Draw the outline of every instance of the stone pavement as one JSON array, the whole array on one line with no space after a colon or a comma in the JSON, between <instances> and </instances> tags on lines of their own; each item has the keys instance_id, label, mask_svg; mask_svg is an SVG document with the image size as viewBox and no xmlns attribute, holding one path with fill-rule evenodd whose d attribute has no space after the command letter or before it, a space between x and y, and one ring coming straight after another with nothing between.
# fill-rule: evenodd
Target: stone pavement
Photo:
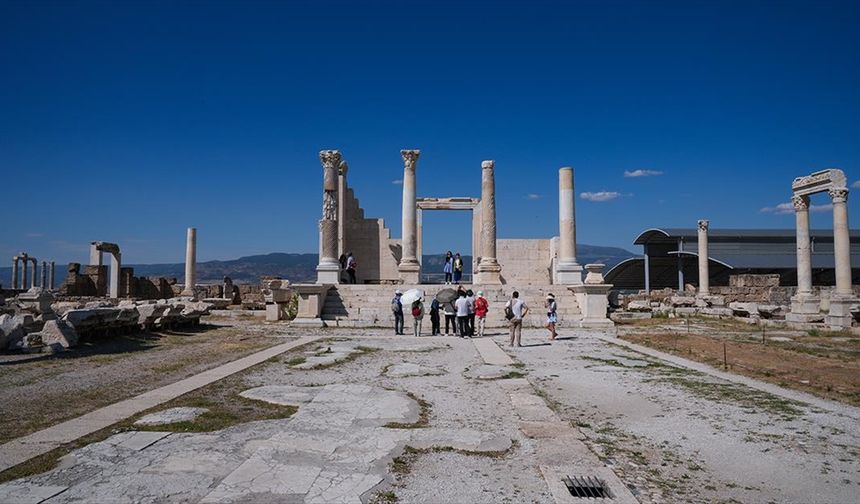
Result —
<instances>
[{"instance_id":1,"label":"stone pavement","mask_svg":"<svg viewBox=\"0 0 860 504\"><path fill-rule=\"evenodd\" d=\"M255 365L275 356L319 339L319 336L307 337L272 347L174 383L94 411L73 419L9 442L0 446L0 472L50 451L62 445L102 429L134 415Z\"/></svg>"}]
</instances>

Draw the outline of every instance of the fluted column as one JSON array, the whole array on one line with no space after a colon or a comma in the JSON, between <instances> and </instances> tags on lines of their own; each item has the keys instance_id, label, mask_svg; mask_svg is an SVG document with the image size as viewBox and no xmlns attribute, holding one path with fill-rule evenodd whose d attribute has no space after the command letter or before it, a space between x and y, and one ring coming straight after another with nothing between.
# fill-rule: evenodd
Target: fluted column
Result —
<instances>
[{"instance_id":1,"label":"fluted column","mask_svg":"<svg viewBox=\"0 0 860 504\"><path fill-rule=\"evenodd\" d=\"M482 164L481 218L482 222L481 228L482 232L481 241L481 259L478 267L476 283L483 284L501 284L500 274L501 268L498 262L496 245L497 235L495 200L494 160L484 160Z\"/></svg>"},{"instance_id":2,"label":"fluted column","mask_svg":"<svg viewBox=\"0 0 860 504\"><path fill-rule=\"evenodd\" d=\"M49 266L50 264L49 281L49 289L54 291L55 287L55 261L50 261Z\"/></svg>"},{"instance_id":3,"label":"fluted column","mask_svg":"<svg viewBox=\"0 0 860 504\"><path fill-rule=\"evenodd\" d=\"M836 188L829 191L833 205L833 220L835 273L836 279L836 294L844 296L853 296L849 229L847 208L848 188Z\"/></svg>"},{"instance_id":4,"label":"fluted column","mask_svg":"<svg viewBox=\"0 0 860 504\"><path fill-rule=\"evenodd\" d=\"M186 245L185 272L185 280L184 289L182 293L183 296L195 296L196 276L196 228L190 227L187 228Z\"/></svg>"},{"instance_id":5,"label":"fluted column","mask_svg":"<svg viewBox=\"0 0 860 504\"><path fill-rule=\"evenodd\" d=\"M698 228L698 262L699 284L699 295L709 295L709 249L708 238L709 220L698 220L697 224Z\"/></svg>"},{"instance_id":6,"label":"fluted column","mask_svg":"<svg viewBox=\"0 0 860 504\"><path fill-rule=\"evenodd\" d=\"M47 285L47 262L42 260L41 265L40 288L45 289L46 289Z\"/></svg>"},{"instance_id":7,"label":"fluted column","mask_svg":"<svg viewBox=\"0 0 860 504\"><path fill-rule=\"evenodd\" d=\"M797 292L791 299L791 315L787 318L796 321L806 321L808 316L817 316L820 311L820 299L813 294L812 287L811 258L809 221L809 197L805 195L794 195L792 201L796 215Z\"/></svg>"},{"instance_id":8,"label":"fluted column","mask_svg":"<svg viewBox=\"0 0 860 504\"><path fill-rule=\"evenodd\" d=\"M12 268L11 289L18 289L18 267L19 257L15 255L12 259Z\"/></svg>"},{"instance_id":9,"label":"fluted column","mask_svg":"<svg viewBox=\"0 0 860 504\"><path fill-rule=\"evenodd\" d=\"M23 264L22 271L20 286L21 289L27 289L26 283L28 278L29 258L26 254L21 254Z\"/></svg>"},{"instance_id":10,"label":"fluted column","mask_svg":"<svg viewBox=\"0 0 860 504\"><path fill-rule=\"evenodd\" d=\"M341 153L336 150L322 150L319 154L323 170L323 195L322 218L319 222L320 230L320 256L317 268L318 275L317 284L339 284L340 266L337 253L338 249L338 172L343 161Z\"/></svg>"},{"instance_id":11,"label":"fluted column","mask_svg":"<svg viewBox=\"0 0 860 504\"><path fill-rule=\"evenodd\" d=\"M420 155L420 150L400 150L404 163L404 169L402 191L402 254L399 266L400 277L403 282L409 284L417 284L420 280L420 265L416 256L417 248L417 222L416 169L417 161Z\"/></svg>"},{"instance_id":12,"label":"fluted column","mask_svg":"<svg viewBox=\"0 0 860 504\"><path fill-rule=\"evenodd\" d=\"M582 285L582 267L577 263L576 256L575 194L574 185L574 172L572 167L564 167L559 170L559 240L558 263L556 269L556 279L559 284L568 285Z\"/></svg>"},{"instance_id":13,"label":"fluted column","mask_svg":"<svg viewBox=\"0 0 860 504\"><path fill-rule=\"evenodd\" d=\"M34 258L29 258L32 263L32 271L30 279L30 288L35 288L37 284L38 261Z\"/></svg>"}]
</instances>

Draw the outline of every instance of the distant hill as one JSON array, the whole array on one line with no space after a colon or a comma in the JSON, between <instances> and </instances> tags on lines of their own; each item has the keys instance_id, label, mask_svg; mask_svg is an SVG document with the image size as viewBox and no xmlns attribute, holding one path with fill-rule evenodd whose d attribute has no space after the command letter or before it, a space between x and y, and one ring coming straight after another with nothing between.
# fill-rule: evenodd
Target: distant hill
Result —
<instances>
[{"instance_id":1,"label":"distant hill","mask_svg":"<svg viewBox=\"0 0 860 504\"><path fill-rule=\"evenodd\" d=\"M198 262L197 267L198 283L220 283L224 276L228 276L236 283L258 283L261 276L279 276L295 283L312 281L316 279L317 254L277 253L242 257L234 260ZM595 246L580 244L577 248L578 261L582 264L593 263L603 263L609 268L623 260L636 255L622 248ZM135 276L174 277L181 282L184 276L184 262L175 264L123 265L133 267ZM424 255L423 262L426 271L441 271L445 254ZM0 283L5 287L10 287L11 267L0 268ZM66 264L57 264L56 273L56 286L63 282L67 271ZM463 256L467 269L466 273L470 273L471 256Z\"/></svg>"}]
</instances>

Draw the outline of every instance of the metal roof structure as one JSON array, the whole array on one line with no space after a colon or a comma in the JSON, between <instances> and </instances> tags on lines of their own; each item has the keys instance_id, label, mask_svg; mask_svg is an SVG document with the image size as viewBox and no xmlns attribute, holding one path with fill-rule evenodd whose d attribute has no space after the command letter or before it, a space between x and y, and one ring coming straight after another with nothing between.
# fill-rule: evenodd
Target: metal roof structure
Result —
<instances>
[{"instance_id":1,"label":"metal roof structure","mask_svg":"<svg viewBox=\"0 0 860 504\"><path fill-rule=\"evenodd\" d=\"M796 235L794 229L710 229L708 233L711 285L727 285L729 275L742 273L781 274L781 285L796 285ZM639 234L632 243L643 246L644 256L626 260L613 267L606 275L607 281L622 289L655 289L668 287L679 288L684 283L698 284L698 234L696 228L650 228ZM834 281L833 232L829 229L810 230L812 255L813 281L816 285L832 285ZM850 235L852 264L860 267L860 230L851 230ZM860 268L855 267L852 274L856 281L860 281ZM650 274L645 274L646 256Z\"/></svg>"}]
</instances>

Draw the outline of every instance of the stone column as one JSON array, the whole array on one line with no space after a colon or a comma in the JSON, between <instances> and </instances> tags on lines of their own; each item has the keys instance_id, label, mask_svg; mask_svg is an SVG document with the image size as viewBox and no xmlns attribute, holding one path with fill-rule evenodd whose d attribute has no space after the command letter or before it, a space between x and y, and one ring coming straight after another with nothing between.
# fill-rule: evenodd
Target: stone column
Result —
<instances>
[{"instance_id":1,"label":"stone column","mask_svg":"<svg viewBox=\"0 0 860 504\"><path fill-rule=\"evenodd\" d=\"M12 278L11 289L17 289L19 284L18 283L18 267L19 257L15 255L12 259Z\"/></svg>"},{"instance_id":2,"label":"stone column","mask_svg":"<svg viewBox=\"0 0 860 504\"><path fill-rule=\"evenodd\" d=\"M121 255L118 250L110 254L110 266L109 293L109 297L113 299L119 299L120 270L121 268Z\"/></svg>"},{"instance_id":3,"label":"stone column","mask_svg":"<svg viewBox=\"0 0 860 504\"><path fill-rule=\"evenodd\" d=\"M709 220L698 220L698 263L699 285L699 295L705 296L709 294L709 255L708 238Z\"/></svg>"},{"instance_id":4,"label":"stone column","mask_svg":"<svg viewBox=\"0 0 860 504\"><path fill-rule=\"evenodd\" d=\"M478 265L477 278L475 283L501 285L500 273L501 269L497 259L497 234L495 201L494 160L484 160L482 166L481 216L482 220L481 233L481 259Z\"/></svg>"},{"instance_id":5,"label":"stone column","mask_svg":"<svg viewBox=\"0 0 860 504\"><path fill-rule=\"evenodd\" d=\"M40 286L43 290L46 289L47 285L47 262L42 260L41 265L41 269Z\"/></svg>"},{"instance_id":6,"label":"stone column","mask_svg":"<svg viewBox=\"0 0 860 504\"><path fill-rule=\"evenodd\" d=\"M30 281L30 288L35 288L37 285L37 281L38 263L37 259L31 257L30 261L32 262L32 271Z\"/></svg>"},{"instance_id":7,"label":"stone column","mask_svg":"<svg viewBox=\"0 0 860 504\"><path fill-rule=\"evenodd\" d=\"M23 265L21 278L20 289L27 289L26 284L28 276L28 265L29 259L27 254L21 254Z\"/></svg>"},{"instance_id":8,"label":"stone column","mask_svg":"<svg viewBox=\"0 0 860 504\"><path fill-rule=\"evenodd\" d=\"M49 289L54 291L55 287L55 263L54 261L50 261L49 266L50 264L49 279Z\"/></svg>"},{"instance_id":9,"label":"stone column","mask_svg":"<svg viewBox=\"0 0 860 504\"><path fill-rule=\"evenodd\" d=\"M850 246L850 240L847 208L848 188L836 188L829 191L833 205L833 219L835 273L836 279L836 294L842 296L853 297Z\"/></svg>"},{"instance_id":10,"label":"stone column","mask_svg":"<svg viewBox=\"0 0 860 504\"><path fill-rule=\"evenodd\" d=\"M797 290L796 295L791 298L791 313L787 320L806 322L806 316L817 316L820 311L820 301L818 297L813 295L812 284L809 215L809 197L802 195L794 195L791 200L796 212Z\"/></svg>"},{"instance_id":11,"label":"stone column","mask_svg":"<svg viewBox=\"0 0 860 504\"><path fill-rule=\"evenodd\" d=\"M576 239L574 197L575 199L574 180L574 172L572 167L564 167L559 170L559 220L560 232L558 264L556 268L556 276L559 284L568 285L582 285L582 268L576 261Z\"/></svg>"},{"instance_id":12,"label":"stone column","mask_svg":"<svg viewBox=\"0 0 860 504\"><path fill-rule=\"evenodd\" d=\"M89 264L92 266L99 266L103 265L103 259L101 250L99 250L97 242L92 242L90 249L90 260Z\"/></svg>"},{"instance_id":13,"label":"stone column","mask_svg":"<svg viewBox=\"0 0 860 504\"><path fill-rule=\"evenodd\" d=\"M401 280L407 284L416 284L420 282L420 265L417 259L417 216L416 177L415 173L417 161L420 155L420 150L400 150L404 163L404 170L402 190L402 253L399 270Z\"/></svg>"},{"instance_id":14,"label":"stone column","mask_svg":"<svg viewBox=\"0 0 860 504\"><path fill-rule=\"evenodd\" d=\"M196 276L196 228L190 227L187 230L186 250L185 269L185 284L182 293L183 296L195 296Z\"/></svg>"},{"instance_id":15,"label":"stone column","mask_svg":"<svg viewBox=\"0 0 860 504\"><path fill-rule=\"evenodd\" d=\"M342 161L342 154L336 150L322 150L319 154L323 169L323 195L322 218L319 222L320 230L320 256L317 268L318 275L317 284L338 284L340 279L340 264L338 260L338 174Z\"/></svg>"}]
</instances>

